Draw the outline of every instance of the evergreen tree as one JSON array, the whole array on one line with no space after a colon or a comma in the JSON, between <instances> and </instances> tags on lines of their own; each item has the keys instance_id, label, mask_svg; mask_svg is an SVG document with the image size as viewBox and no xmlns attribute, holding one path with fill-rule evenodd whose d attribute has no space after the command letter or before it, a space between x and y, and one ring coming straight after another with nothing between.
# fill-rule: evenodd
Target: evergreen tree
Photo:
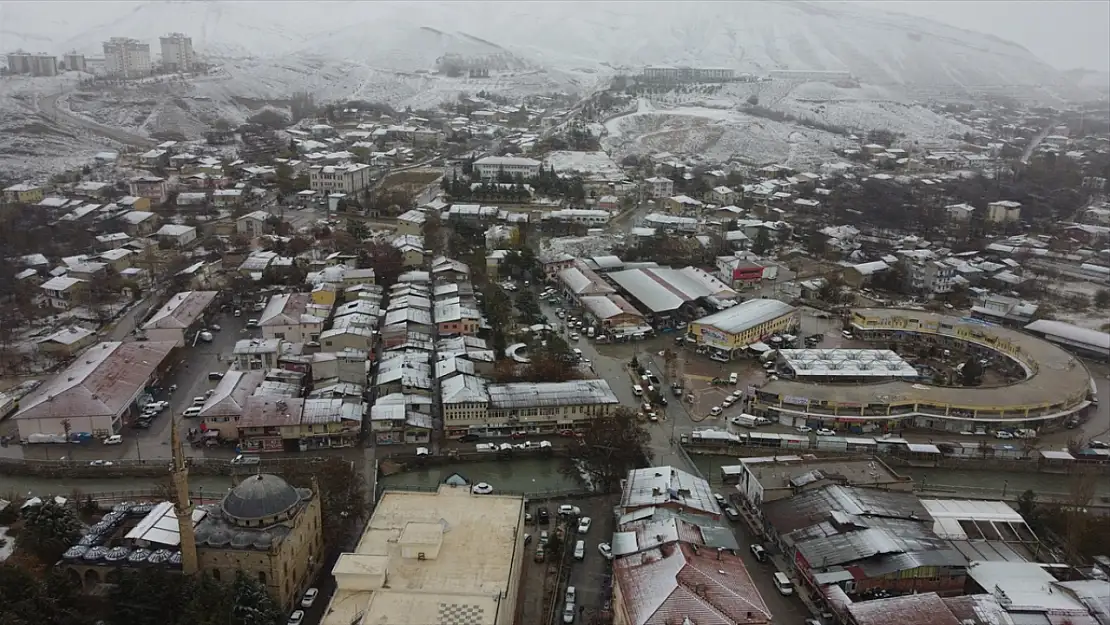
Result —
<instances>
[{"instance_id":1,"label":"evergreen tree","mask_svg":"<svg viewBox=\"0 0 1110 625\"><path fill-rule=\"evenodd\" d=\"M260 583L248 577L240 571L237 575L232 587L234 606L232 610L233 622L242 625L276 625L282 620L282 612L278 606Z\"/></svg>"}]
</instances>

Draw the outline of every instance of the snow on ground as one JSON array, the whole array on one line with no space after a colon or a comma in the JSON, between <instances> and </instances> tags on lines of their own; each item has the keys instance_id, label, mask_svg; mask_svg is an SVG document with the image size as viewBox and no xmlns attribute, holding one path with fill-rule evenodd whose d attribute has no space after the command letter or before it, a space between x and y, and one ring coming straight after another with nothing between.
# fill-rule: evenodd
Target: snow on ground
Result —
<instances>
[{"instance_id":1,"label":"snow on ground","mask_svg":"<svg viewBox=\"0 0 1110 625\"><path fill-rule=\"evenodd\" d=\"M838 87L828 83L773 80L753 83L731 83L648 96L657 103L672 106L688 105L725 109L743 108L751 103L795 117L803 124L808 121L857 133L880 129L900 134L910 141L933 144L944 144L954 142L948 137L960 137L972 129L956 121L938 114L902 96L900 91L874 85L863 84L857 88Z\"/></svg>"},{"instance_id":2,"label":"snow on ground","mask_svg":"<svg viewBox=\"0 0 1110 625\"><path fill-rule=\"evenodd\" d=\"M69 87L77 79L76 75L42 78L10 77L0 81L0 172L11 179L43 182L51 174L67 168L79 167L89 162L94 154L100 151L121 149L120 144L77 128L59 125L39 115L37 104L38 99L58 92Z\"/></svg>"},{"instance_id":3,"label":"snow on ground","mask_svg":"<svg viewBox=\"0 0 1110 625\"><path fill-rule=\"evenodd\" d=\"M607 180L621 180L626 177L618 164L612 160L609 155L601 151L586 152L572 151L554 151L544 156L545 165L553 168L558 173L569 173L576 172Z\"/></svg>"},{"instance_id":4,"label":"snow on ground","mask_svg":"<svg viewBox=\"0 0 1110 625\"><path fill-rule=\"evenodd\" d=\"M639 112L614 118L605 123L608 135L603 142L617 160L627 155L665 151L677 154L698 154L710 161L726 161L733 158L753 164L779 163L792 166L810 166L839 159L834 150L849 146L847 139L831 133L753 116L736 111L701 107L682 107L671 109L658 109L653 112Z\"/></svg>"},{"instance_id":5,"label":"snow on ground","mask_svg":"<svg viewBox=\"0 0 1110 625\"><path fill-rule=\"evenodd\" d=\"M0 562L4 562L6 560L14 553L15 545L15 537L8 536L9 527L0 526L0 543L4 543L0 547Z\"/></svg>"}]
</instances>

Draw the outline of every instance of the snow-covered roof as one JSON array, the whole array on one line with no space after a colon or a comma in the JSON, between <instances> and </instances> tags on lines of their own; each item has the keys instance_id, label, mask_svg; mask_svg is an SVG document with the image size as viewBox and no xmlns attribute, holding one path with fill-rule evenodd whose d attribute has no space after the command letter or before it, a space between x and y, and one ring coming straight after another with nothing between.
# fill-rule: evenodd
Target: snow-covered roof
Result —
<instances>
[{"instance_id":1,"label":"snow-covered roof","mask_svg":"<svg viewBox=\"0 0 1110 625\"><path fill-rule=\"evenodd\" d=\"M620 505L625 512L638 508L653 506L675 505L696 512L719 515L721 511L708 482L702 478L673 467L663 466L633 470L629 472L623 488Z\"/></svg>"}]
</instances>

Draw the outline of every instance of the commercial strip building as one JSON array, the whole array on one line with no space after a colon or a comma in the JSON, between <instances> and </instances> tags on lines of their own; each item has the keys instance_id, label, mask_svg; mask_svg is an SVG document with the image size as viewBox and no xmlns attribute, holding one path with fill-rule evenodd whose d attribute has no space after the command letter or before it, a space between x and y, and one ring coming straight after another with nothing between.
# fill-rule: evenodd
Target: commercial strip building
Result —
<instances>
[{"instance_id":1,"label":"commercial strip building","mask_svg":"<svg viewBox=\"0 0 1110 625\"><path fill-rule=\"evenodd\" d=\"M94 438L102 438L121 432L125 416L135 412L150 399L149 388L157 384L166 367L163 363L178 345L172 341L138 341L134 342L104 342L90 347L75 361L22 401L20 409L14 416L21 441L31 441L35 435L63 440L68 431L71 437L86 434Z\"/></svg>"},{"instance_id":2,"label":"commercial strip building","mask_svg":"<svg viewBox=\"0 0 1110 625\"><path fill-rule=\"evenodd\" d=\"M551 434L565 430L583 429L590 420L609 416L619 405L619 401L606 380L599 379L576 380L565 382L489 384L481 377L459 373L440 381L440 391L445 434L452 438L474 433L483 437L504 437L516 432L531 434Z\"/></svg>"},{"instance_id":3,"label":"commercial strip building","mask_svg":"<svg viewBox=\"0 0 1110 625\"><path fill-rule=\"evenodd\" d=\"M652 326L658 328L675 326L688 319L696 317L698 310L715 310L729 305L737 298L737 293L713 275L695 267L676 269L665 267L650 267L611 272L608 276L631 300L639 304Z\"/></svg>"},{"instance_id":4,"label":"commercial strip building","mask_svg":"<svg viewBox=\"0 0 1110 625\"><path fill-rule=\"evenodd\" d=\"M1092 358L1103 362L1110 361L1110 333L1102 332L1055 320L1041 319L1024 326L1026 331L1077 353L1082 356Z\"/></svg>"},{"instance_id":5,"label":"commercial strip building","mask_svg":"<svg viewBox=\"0 0 1110 625\"><path fill-rule=\"evenodd\" d=\"M523 563L525 502L521 496L473 495L468 486L441 485L436 493L386 491L381 497L354 551L341 554L331 571L337 585L320 625L351 625L355 623L401 625L424 625L435 623L510 625L515 622Z\"/></svg>"},{"instance_id":6,"label":"commercial strip building","mask_svg":"<svg viewBox=\"0 0 1110 625\"><path fill-rule=\"evenodd\" d=\"M751 299L699 319L688 325L686 340L704 349L714 359L728 361L743 355L745 350L779 333L791 332L800 325L800 314L794 307L775 299Z\"/></svg>"},{"instance_id":7,"label":"commercial strip building","mask_svg":"<svg viewBox=\"0 0 1110 625\"><path fill-rule=\"evenodd\" d=\"M1012 329L922 311L891 309L854 309L850 324L856 337L881 343L923 342L939 349L965 350L973 357L1007 359L1025 372L1024 380L1003 386L957 387L934 386L912 381L887 381L870 384L834 384L782 379L772 381L753 391L752 413L778 420L783 425L804 425L854 431L867 426L885 431L911 425L916 428L958 432L977 427L1004 428L1038 428L1055 426L1091 407L1093 386L1090 373L1078 358L1046 340Z\"/></svg>"}]
</instances>

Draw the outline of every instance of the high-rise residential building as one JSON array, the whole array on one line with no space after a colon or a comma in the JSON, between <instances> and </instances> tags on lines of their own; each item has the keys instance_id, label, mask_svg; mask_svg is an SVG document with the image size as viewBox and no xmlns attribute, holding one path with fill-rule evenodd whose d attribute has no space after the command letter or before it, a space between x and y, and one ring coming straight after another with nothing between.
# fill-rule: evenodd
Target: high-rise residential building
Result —
<instances>
[{"instance_id":1,"label":"high-rise residential building","mask_svg":"<svg viewBox=\"0 0 1110 625\"><path fill-rule=\"evenodd\" d=\"M161 52L161 63L164 70L169 71L187 71L193 68L195 64L195 57L191 37L178 33L172 33L160 38Z\"/></svg>"},{"instance_id":2,"label":"high-rise residential building","mask_svg":"<svg viewBox=\"0 0 1110 625\"><path fill-rule=\"evenodd\" d=\"M84 72L88 71L85 55L72 51L64 55L63 60L66 70L71 71L79 71Z\"/></svg>"},{"instance_id":3,"label":"high-rise residential building","mask_svg":"<svg viewBox=\"0 0 1110 625\"><path fill-rule=\"evenodd\" d=\"M128 78L145 76L151 74L151 67L150 46L135 39L122 37L114 37L103 44L107 75Z\"/></svg>"},{"instance_id":4,"label":"high-rise residential building","mask_svg":"<svg viewBox=\"0 0 1110 625\"><path fill-rule=\"evenodd\" d=\"M23 51L12 52L7 54L7 63L9 74L27 74L31 73L31 54Z\"/></svg>"},{"instance_id":5,"label":"high-rise residential building","mask_svg":"<svg viewBox=\"0 0 1110 625\"><path fill-rule=\"evenodd\" d=\"M21 50L6 54L9 74L18 74L38 76L52 76L57 75L57 58L51 55L43 53L33 54Z\"/></svg>"}]
</instances>

